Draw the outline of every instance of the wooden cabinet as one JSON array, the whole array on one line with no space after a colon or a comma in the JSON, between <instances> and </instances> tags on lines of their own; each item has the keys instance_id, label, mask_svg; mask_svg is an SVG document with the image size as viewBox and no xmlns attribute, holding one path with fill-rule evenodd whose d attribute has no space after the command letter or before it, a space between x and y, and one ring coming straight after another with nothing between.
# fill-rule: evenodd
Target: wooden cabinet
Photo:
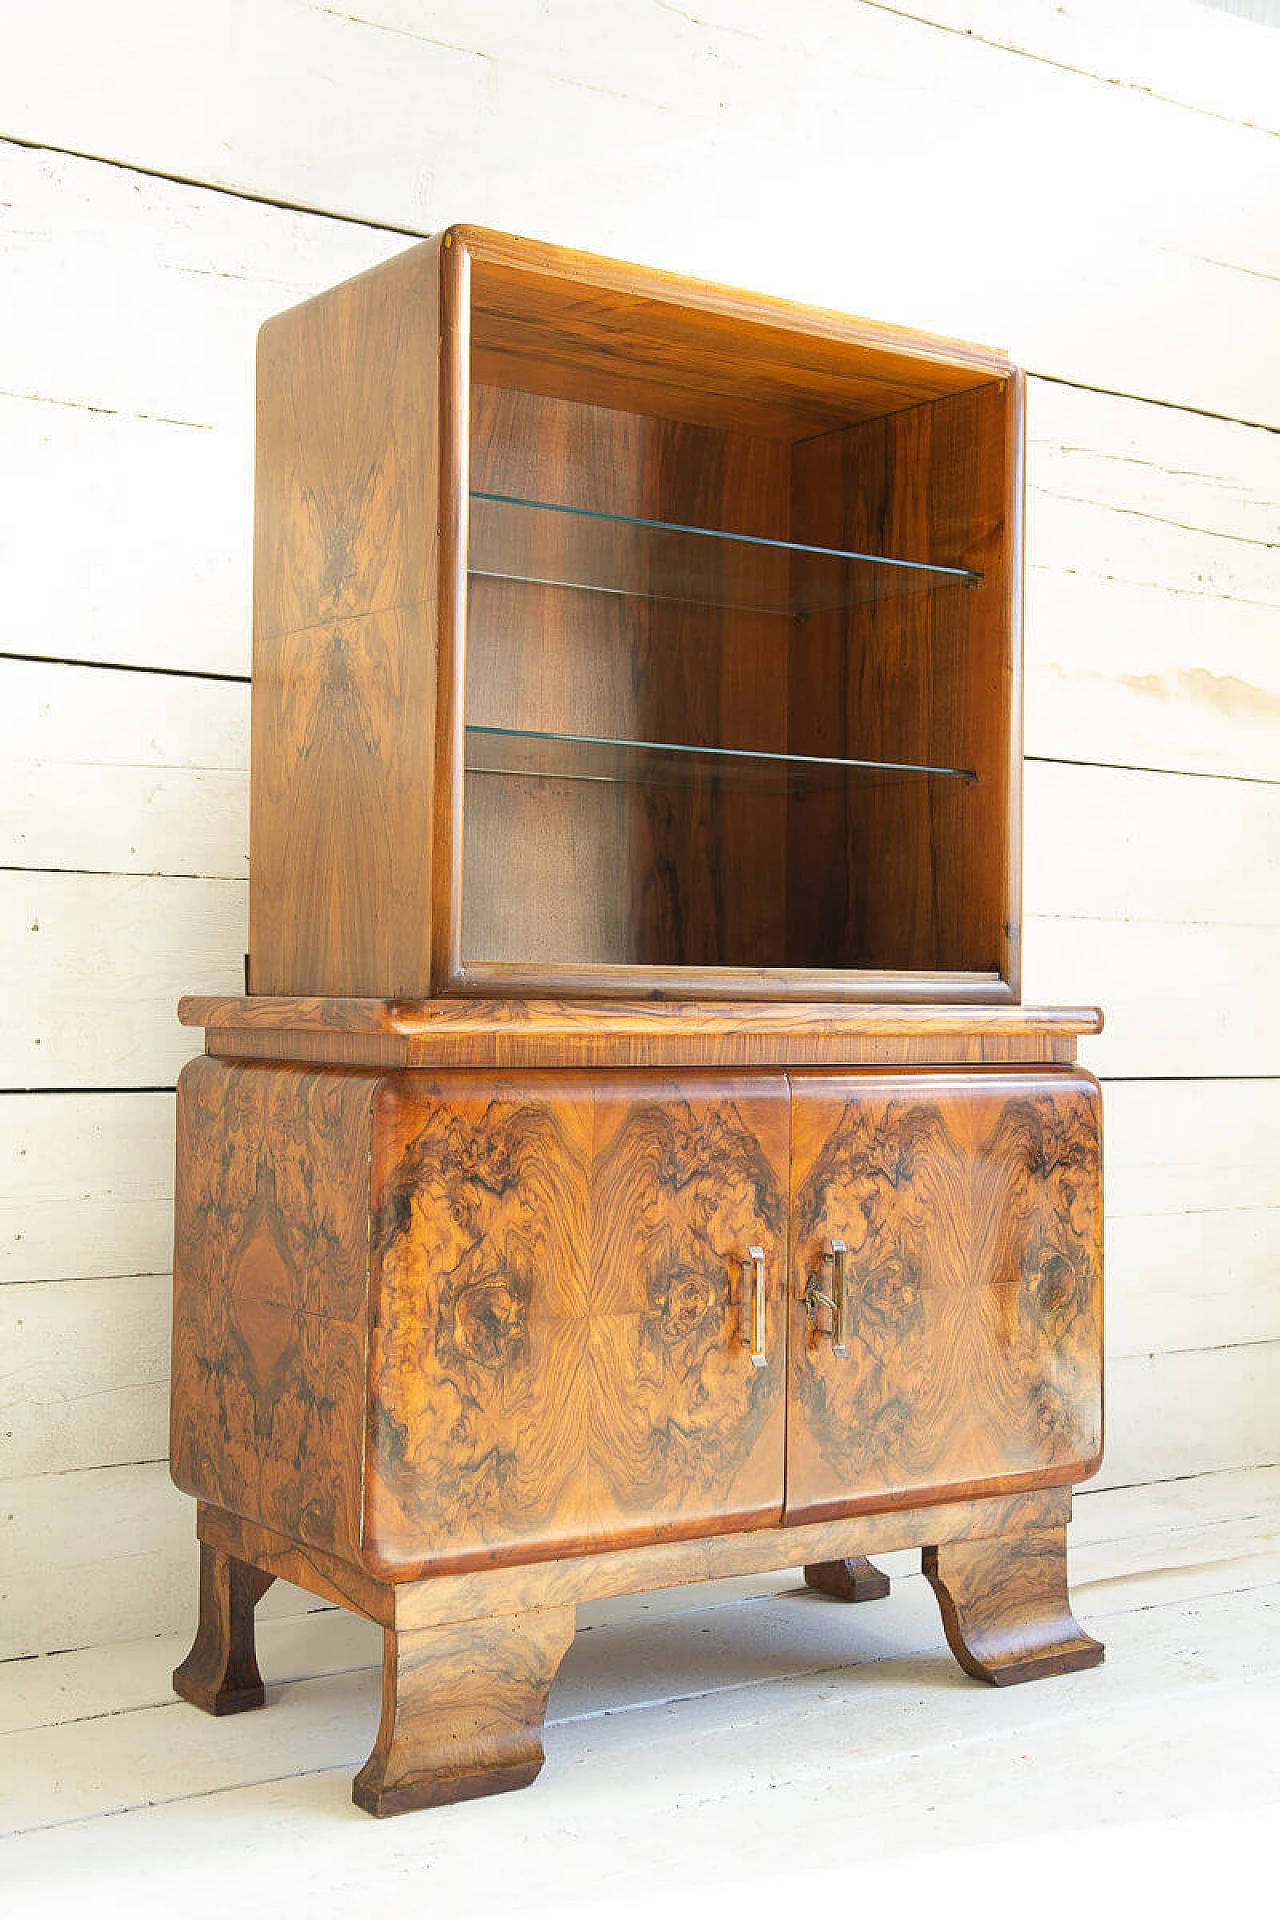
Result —
<instances>
[{"instance_id":1,"label":"wooden cabinet","mask_svg":"<svg viewBox=\"0 0 1280 1920\"><path fill-rule=\"evenodd\" d=\"M200 1625L175 1687L213 1713L262 1705L252 1608L276 1575L362 1612L385 1628L382 1727L354 1797L380 1814L525 1784L541 1765L541 1714L580 1599L730 1573L803 1565L810 1586L855 1602L887 1590L866 1554L919 1545L957 1658L997 1684L1095 1664L1102 1649L1071 1620L1064 1565L1071 1485L1096 1469L1101 1445L1101 1204L1098 1089L1073 1061L1095 1012L1018 1005L1021 375L1002 355L459 227L266 325L259 357L249 993L183 1004L206 1043L179 1086L172 1444L174 1478L199 1501Z\"/></svg>"}]
</instances>

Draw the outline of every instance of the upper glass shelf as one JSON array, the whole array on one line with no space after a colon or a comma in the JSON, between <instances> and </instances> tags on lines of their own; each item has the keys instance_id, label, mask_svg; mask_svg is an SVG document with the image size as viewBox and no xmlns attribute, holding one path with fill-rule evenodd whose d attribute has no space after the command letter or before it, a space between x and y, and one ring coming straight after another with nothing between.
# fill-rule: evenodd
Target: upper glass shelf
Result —
<instances>
[{"instance_id":1,"label":"upper glass shelf","mask_svg":"<svg viewBox=\"0 0 1280 1920\"><path fill-rule=\"evenodd\" d=\"M976 585L983 576L973 571L588 510L474 490L470 495L469 575L476 578L516 581L618 596L782 615L795 619L883 598L947 587Z\"/></svg>"},{"instance_id":2,"label":"upper glass shelf","mask_svg":"<svg viewBox=\"0 0 1280 1920\"><path fill-rule=\"evenodd\" d=\"M466 727L466 772L628 785L731 788L740 791L801 793L810 789L848 783L882 785L922 777L946 777L971 785L977 777L972 770L939 765L809 756L599 736L574 735L486 726Z\"/></svg>"}]
</instances>

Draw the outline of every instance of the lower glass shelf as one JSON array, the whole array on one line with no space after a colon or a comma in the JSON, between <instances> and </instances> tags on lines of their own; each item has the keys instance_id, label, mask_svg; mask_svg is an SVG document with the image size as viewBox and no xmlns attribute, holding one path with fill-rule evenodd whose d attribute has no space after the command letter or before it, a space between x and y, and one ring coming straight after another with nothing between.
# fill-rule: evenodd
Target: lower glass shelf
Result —
<instances>
[{"instance_id":1,"label":"lower glass shelf","mask_svg":"<svg viewBox=\"0 0 1280 1920\"><path fill-rule=\"evenodd\" d=\"M715 786L762 792L797 792L817 786L841 785L854 778L881 784L903 780L947 778L971 784L978 778L973 770L940 765L775 753L598 736L584 736L472 725L466 729L465 767L468 773L649 786Z\"/></svg>"}]
</instances>

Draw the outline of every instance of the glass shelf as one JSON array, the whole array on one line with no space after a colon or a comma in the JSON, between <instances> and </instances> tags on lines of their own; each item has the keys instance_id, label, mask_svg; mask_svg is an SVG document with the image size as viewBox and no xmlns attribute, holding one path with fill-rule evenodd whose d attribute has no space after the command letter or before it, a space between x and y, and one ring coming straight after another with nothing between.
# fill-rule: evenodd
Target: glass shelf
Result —
<instances>
[{"instance_id":1,"label":"glass shelf","mask_svg":"<svg viewBox=\"0 0 1280 1920\"><path fill-rule=\"evenodd\" d=\"M474 490L470 496L469 575L473 578L522 582L628 597L776 614L796 619L883 598L947 587L976 585L983 577L973 571L587 510Z\"/></svg>"},{"instance_id":2,"label":"glass shelf","mask_svg":"<svg viewBox=\"0 0 1280 1920\"><path fill-rule=\"evenodd\" d=\"M973 770L943 766L783 754L596 736L583 736L471 725L466 730L465 771L472 773L649 786L690 787L709 784L745 791L798 793L813 787L843 784L854 777L877 785L917 778L948 778L971 784L977 779Z\"/></svg>"}]
</instances>

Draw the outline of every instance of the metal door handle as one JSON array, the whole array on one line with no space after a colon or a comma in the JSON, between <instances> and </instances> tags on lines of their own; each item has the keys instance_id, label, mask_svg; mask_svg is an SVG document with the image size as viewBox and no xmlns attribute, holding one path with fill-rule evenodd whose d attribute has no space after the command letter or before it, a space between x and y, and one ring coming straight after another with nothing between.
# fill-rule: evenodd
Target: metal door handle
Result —
<instances>
[{"instance_id":1,"label":"metal door handle","mask_svg":"<svg viewBox=\"0 0 1280 1920\"><path fill-rule=\"evenodd\" d=\"M825 1241L822 1261L824 1270L829 1267L831 1271L830 1292L823 1289L817 1273L811 1274L805 1286L804 1300L810 1323L817 1324L818 1307L826 1307L832 1316L830 1332L833 1354L842 1357L847 1357L847 1244L841 1240L832 1238Z\"/></svg>"},{"instance_id":2,"label":"metal door handle","mask_svg":"<svg viewBox=\"0 0 1280 1920\"><path fill-rule=\"evenodd\" d=\"M742 1343L749 1349L752 1366L758 1368L767 1365L766 1333L765 1255L761 1246L750 1246L742 1266L743 1288L742 1313Z\"/></svg>"}]
</instances>

